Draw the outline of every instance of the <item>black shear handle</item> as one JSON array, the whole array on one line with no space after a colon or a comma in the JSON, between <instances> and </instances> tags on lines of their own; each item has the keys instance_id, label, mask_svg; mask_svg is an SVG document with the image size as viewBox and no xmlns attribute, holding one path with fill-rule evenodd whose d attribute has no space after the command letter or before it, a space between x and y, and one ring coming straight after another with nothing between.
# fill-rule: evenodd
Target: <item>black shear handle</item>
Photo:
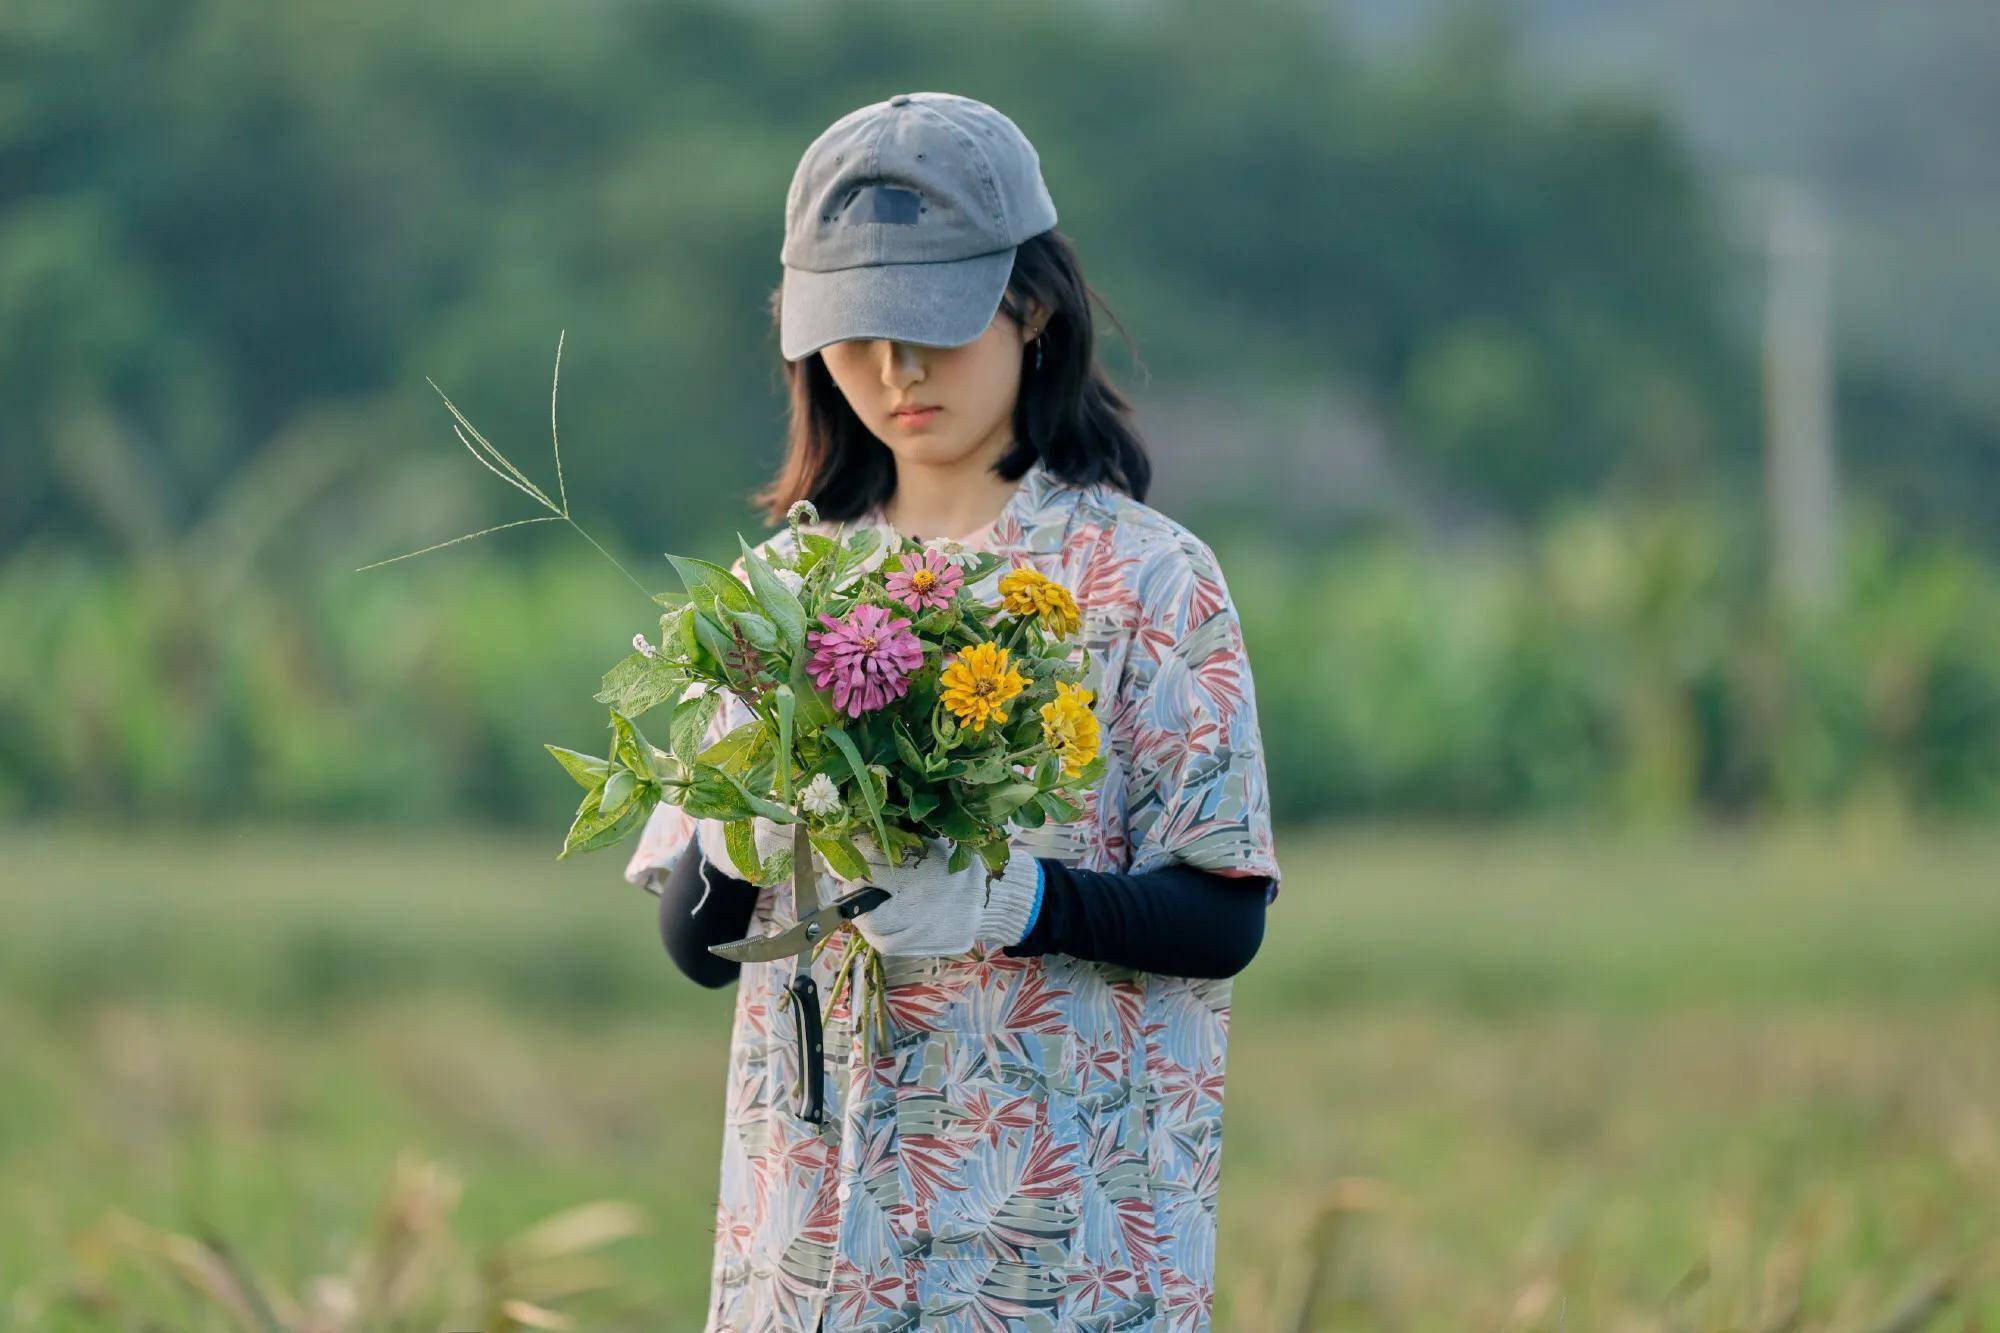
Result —
<instances>
[{"instance_id":1,"label":"black shear handle","mask_svg":"<svg viewBox=\"0 0 2000 1333\"><path fill-rule=\"evenodd\" d=\"M799 1117L816 1125L824 1122L823 1075L823 1041L821 1015L816 983L808 970L801 966L786 988L790 994L798 1045L798 1067L800 1072Z\"/></svg>"},{"instance_id":2,"label":"black shear handle","mask_svg":"<svg viewBox=\"0 0 2000 1333\"><path fill-rule=\"evenodd\" d=\"M800 1078L798 1097L800 1118L817 1126L824 1123L824 1070L822 1018L817 989L805 958L810 955L801 955L792 979L786 986L795 1020ZM841 918L850 919L879 905L890 897L889 892L876 886L865 886L840 901L837 912Z\"/></svg>"}]
</instances>

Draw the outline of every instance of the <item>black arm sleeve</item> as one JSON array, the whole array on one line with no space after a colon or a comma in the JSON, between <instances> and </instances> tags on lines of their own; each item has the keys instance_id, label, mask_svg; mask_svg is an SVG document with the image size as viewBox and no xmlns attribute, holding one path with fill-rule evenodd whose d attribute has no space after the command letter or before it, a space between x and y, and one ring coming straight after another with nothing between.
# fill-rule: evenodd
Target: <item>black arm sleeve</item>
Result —
<instances>
[{"instance_id":1,"label":"black arm sleeve","mask_svg":"<svg viewBox=\"0 0 2000 1333\"><path fill-rule=\"evenodd\" d=\"M1264 932L1268 877L1230 877L1177 862L1135 874L1084 870L1039 857L1045 875L1040 913L1025 939L1001 951L1016 956L1053 952L1169 975L1215 978L1231 976L1243 969L1259 949Z\"/></svg>"},{"instance_id":2,"label":"black arm sleeve","mask_svg":"<svg viewBox=\"0 0 2000 1333\"><path fill-rule=\"evenodd\" d=\"M1267 878L1228 877L1175 861L1137 874L1081 870L1048 858L1039 858L1044 874L1043 899L1037 919L1025 939L1000 951L1015 957L1054 952L1168 975L1221 978L1241 972L1259 949L1264 934ZM741 965L708 952L708 945L742 938L748 933L758 888L707 863L692 842L665 877L660 898L660 931L665 948L681 971L702 986L716 989L737 979ZM714 883L704 903L704 876Z\"/></svg>"},{"instance_id":3,"label":"black arm sleeve","mask_svg":"<svg viewBox=\"0 0 2000 1333\"><path fill-rule=\"evenodd\" d=\"M660 892L659 927L665 950L680 970L698 984L715 990L739 978L740 964L709 952L708 945L746 937L759 893L756 886L707 863L692 840L664 877Z\"/></svg>"}]
</instances>

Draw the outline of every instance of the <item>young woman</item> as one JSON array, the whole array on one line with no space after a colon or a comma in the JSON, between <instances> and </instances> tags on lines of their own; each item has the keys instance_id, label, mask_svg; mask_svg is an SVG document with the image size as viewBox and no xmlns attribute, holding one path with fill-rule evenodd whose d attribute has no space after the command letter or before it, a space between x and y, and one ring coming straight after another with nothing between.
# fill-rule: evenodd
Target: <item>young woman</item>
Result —
<instances>
[{"instance_id":1,"label":"young woman","mask_svg":"<svg viewBox=\"0 0 2000 1333\"><path fill-rule=\"evenodd\" d=\"M776 1003L798 960L738 965L707 952L707 944L778 930L793 919L789 894L751 886L728 859L718 827L659 806L629 864L626 877L659 893L664 946L684 972L707 987L740 978L730 1058L708 1332L1105 1328L1190 1332L1209 1328L1231 980L1256 952L1279 882L1251 675L1232 599L1211 550L1185 527L1143 503L1152 471L1120 397L1094 361L1090 297L1025 138L1001 112L965 97L921 91L864 107L837 121L809 147L790 188L777 321L792 405L789 451L778 477L755 497L775 524L796 499L812 499L828 535L869 523L953 550L991 551L1038 570L1076 592L1109 769L1078 822L1017 832L1007 875L949 871L943 842L913 865L873 861L869 878L892 896L853 925L883 953L896 1042L866 1059L845 996L825 1014L825 1118L802 1120L789 1093L801 1074L789 1015ZM845 945L844 931L810 965L824 995ZM727 696L712 738L749 719Z\"/></svg>"}]
</instances>

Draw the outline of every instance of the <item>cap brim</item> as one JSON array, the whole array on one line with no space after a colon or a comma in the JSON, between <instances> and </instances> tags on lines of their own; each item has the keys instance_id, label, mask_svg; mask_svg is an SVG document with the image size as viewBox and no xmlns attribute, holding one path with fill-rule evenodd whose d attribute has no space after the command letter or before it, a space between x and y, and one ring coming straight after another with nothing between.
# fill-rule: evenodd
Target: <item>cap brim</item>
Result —
<instances>
[{"instance_id":1,"label":"cap brim","mask_svg":"<svg viewBox=\"0 0 2000 1333\"><path fill-rule=\"evenodd\" d=\"M853 339L886 339L933 347L954 347L977 340L991 324L1014 268L1014 249L950 261L859 266L823 272L785 267L781 291L780 342L783 358L794 362L834 342Z\"/></svg>"}]
</instances>

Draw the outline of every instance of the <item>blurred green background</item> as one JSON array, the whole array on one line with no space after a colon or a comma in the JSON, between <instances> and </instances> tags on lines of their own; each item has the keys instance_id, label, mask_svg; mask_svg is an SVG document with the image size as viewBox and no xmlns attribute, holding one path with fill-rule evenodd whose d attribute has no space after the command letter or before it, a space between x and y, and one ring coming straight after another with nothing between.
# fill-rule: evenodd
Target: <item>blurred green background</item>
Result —
<instances>
[{"instance_id":1,"label":"blurred green background","mask_svg":"<svg viewBox=\"0 0 2000 1333\"><path fill-rule=\"evenodd\" d=\"M266 6L246 0L17 0L0 11L0 1065L0 1316L23 1328L316 1327L281 1310L210 1315L162 1253L93 1232L109 1208L225 1247L259 1290L299 1293L351 1260L403 1147L463 1172L453 1233L482 1254L547 1214L599 1197L642 1203L651 1227L605 1248L604 1291L559 1303L589 1328L698 1328L706 1280L729 1002L674 973L617 852L553 863L575 790L541 744L594 745L597 677L651 621L647 601L568 528L531 526L360 574L357 566L536 510L463 456L427 376L546 485L549 376L560 331L565 475L576 517L647 582L669 585L662 551L721 550L768 530L745 498L777 465L783 406L770 316L786 184L805 144L840 113L903 89L944 88L993 102L1027 132L1109 319L1099 332L1158 463L1152 500L1215 545L1247 627L1288 884L1266 950L1237 985L1218 1329L1957 1329L2000 1320L2000 833L2000 255L1995 22L1978 6L1520 0L1513 4L487 4Z\"/></svg>"}]
</instances>

